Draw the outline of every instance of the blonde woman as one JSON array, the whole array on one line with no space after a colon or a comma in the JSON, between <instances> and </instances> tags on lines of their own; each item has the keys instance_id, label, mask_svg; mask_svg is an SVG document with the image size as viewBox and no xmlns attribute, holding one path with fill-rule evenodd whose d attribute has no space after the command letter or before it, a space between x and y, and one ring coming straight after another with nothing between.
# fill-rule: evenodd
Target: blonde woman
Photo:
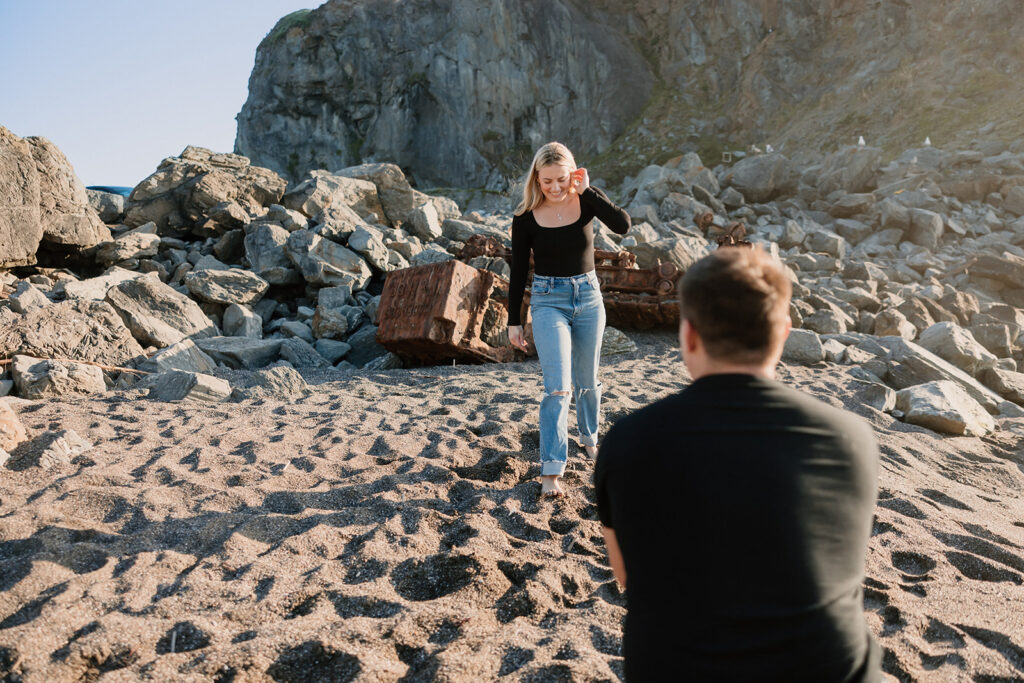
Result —
<instances>
[{"instance_id":1,"label":"blonde woman","mask_svg":"<svg viewBox=\"0 0 1024 683\"><path fill-rule=\"evenodd\" d=\"M590 458L596 457L600 412L600 385L597 377L605 313L595 269L593 221L595 217L615 232L623 235L631 228L629 214L611 202L604 193L590 186L588 170L577 167L571 152L561 143L551 142L538 149L524 184L522 201L516 209L512 224L512 257L509 299L509 339L513 346L525 350L526 346L521 318L521 306L532 252L535 266L530 305L534 340L542 370L544 387L539 414L542 497L561 497L564 493L558 480L564 472L568 453L567 421L571 392L574 388L579 438Z\"/></svg>"}]
</instances>

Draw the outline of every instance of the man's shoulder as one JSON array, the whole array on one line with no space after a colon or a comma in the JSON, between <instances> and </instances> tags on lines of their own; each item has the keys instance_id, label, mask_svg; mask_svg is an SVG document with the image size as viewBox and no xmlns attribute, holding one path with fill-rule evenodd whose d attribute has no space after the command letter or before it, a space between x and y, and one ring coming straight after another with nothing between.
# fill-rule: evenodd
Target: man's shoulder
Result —
<instances>
[{"instance_id":1,"label":"man's shoulder","mask_svg":"<svg viewBox=\"0 0 1024 683\"><path fill-rule=\"evenodd\" d=\"M662 398L636 410L616 421L609 431L606 439L626 441L633 441L651 433L652 427L664 424L670 419L677 423L681 420L685 420L685 413L681 413L681 406L685 403L684 390Z\"/></svg>"}]
</instances>

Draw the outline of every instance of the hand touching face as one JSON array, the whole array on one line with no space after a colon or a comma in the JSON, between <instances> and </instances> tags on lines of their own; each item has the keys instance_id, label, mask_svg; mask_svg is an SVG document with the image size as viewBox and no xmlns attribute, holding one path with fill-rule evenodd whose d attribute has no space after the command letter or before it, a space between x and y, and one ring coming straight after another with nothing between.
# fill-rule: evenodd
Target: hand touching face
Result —
<instances>
[{"instance_id":1,"label":"hand touching face","mask_svg":"<svg viewBox=\"0 0 1024 683\"><path fill-rule=\"evenodd\" d=\"M579 194L586 190L590 186L589 174L586 168L579 168L572 173L573 188L577 194Z\"/></svg>"}]
</instances>

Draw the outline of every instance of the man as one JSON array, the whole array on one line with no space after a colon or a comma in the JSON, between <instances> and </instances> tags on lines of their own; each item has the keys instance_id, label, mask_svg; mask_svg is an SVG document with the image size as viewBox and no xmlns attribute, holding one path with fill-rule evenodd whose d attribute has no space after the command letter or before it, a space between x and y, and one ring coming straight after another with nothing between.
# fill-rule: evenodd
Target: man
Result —
<instances>
[{"instance_id":1,"label":"man","mask_svg":"<svg viewBox=\"0 0 1024 683\"><path fill-rule=\"evenodd\" d=\"M613 571L628 595L623 648L627 683L650 681L767 681L860 682L880 680L879 649L867 631L862 604L863 567L876 495L878 451L872 431L865 421L774 381L774 370L788 335L791 286L780 264L761 250L727 246L691 266L680 283L681 354L694 381L689 387L616 422L601 446L595 472L598 508Z\"/></svg>"}]
</instances>

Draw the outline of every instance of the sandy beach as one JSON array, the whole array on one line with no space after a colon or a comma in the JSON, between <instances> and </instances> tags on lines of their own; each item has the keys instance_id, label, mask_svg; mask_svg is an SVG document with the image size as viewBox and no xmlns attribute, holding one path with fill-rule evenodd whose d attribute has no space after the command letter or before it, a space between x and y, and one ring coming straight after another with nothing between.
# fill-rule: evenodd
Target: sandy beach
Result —
<instances>
[{"instance_id":1,"label":"sandy beach","mask_svg":"<svg viewBox=\"0 0 1024 683\"><path fill-rule=\"evenodd\" d=\"M572 445L562 501L539 501L537 418L541 376L535 363L422 368L371 373L330 371L304 374L312 392L304 396L267 396L217 405L155 402L140 389L92 398L10 402L32 437L47 430L72 429L95 446L69 466L4 470L0 478L0 670L4 681L180 680L185 681L620 681L623 599L607 565L594 505L591 463ZM1012 681L1024 676L1024 448L1024 420L1000 419L1000 430L984 438L942 436L856 404L852 381L844 367L823 363L813 367L780 366L779 379L826 401L854 409L872 422L882 447L878 508L866 566L865 607L868 623L885 650L885 670L901 681ZM630 333L639 351L604 358L605 424L690 382L669 333ZM240 385L246 373L221 369L217 374ZM694 548L693 562L714 549Z\"/></svg>"}]
</instances>

